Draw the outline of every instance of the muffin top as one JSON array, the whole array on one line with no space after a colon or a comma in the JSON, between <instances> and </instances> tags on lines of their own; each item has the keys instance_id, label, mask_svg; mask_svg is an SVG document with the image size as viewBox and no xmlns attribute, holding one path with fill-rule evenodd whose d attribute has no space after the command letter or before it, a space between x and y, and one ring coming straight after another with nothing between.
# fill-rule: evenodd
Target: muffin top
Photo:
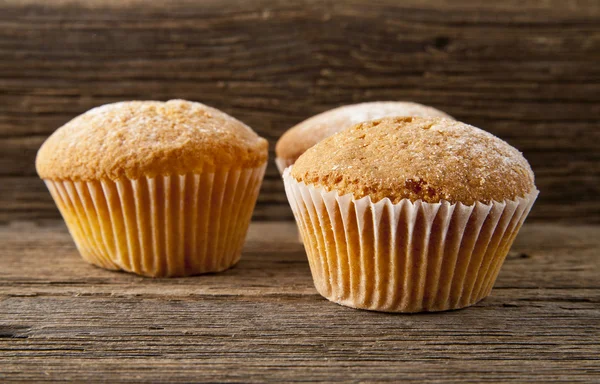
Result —
<instances>
[{"instance_id":1,"label":"muffin top","mask_svg":"<svg viewBox=\"0 0 600 384\"><path fill-rule=\"evenodd\" d=\"M246 168L257 167L266 161L268 154L268 143L246 125L223 112L200 103L178 100L172 100L167 102L151 101L132 101L109 104L95 108L75 118L54 132L44 143L38 152L36 160L36 169L41 178L59 180L65 179L82 181L108 178L114 180L124 177L132 179L168 174L182 174L204 170L213 171L217 168Z\"/></svg>"},{"instance_id":2,"label":"muffin top","mask_svg":"<svg viewBox=\"0 0 600 384\"><path fill-rule=\"evenodd\" d=\"M478 128L449 119L413 117L396 117L364 122L324 140L307 151L297 161L292 168L291 175L298 181L336 191L341 195L352 193L356 199L368 196L375 202L388 197L394 204L405 198L432 203L436 203L443 200L470 205L478 201L483 202L511 200L527 195L535 189L533 173L527 161L519 151L500 139Z\"/></svg>"},{"instance_id":3,"label":"muffin top","mask_svg":"<svg viewBox=\"0 0 600 384\"><path fill-rule=\"evenodd\" d=\"M278 141L275 149L277 157L294 161L307 150L322 140L338 132L361 122L391 116L414 116L451 118L450 116L434 108L411 102L367 102L358 104L344 106L329 110L305 120L286 131Z\"/></svg>"}]
</instances>

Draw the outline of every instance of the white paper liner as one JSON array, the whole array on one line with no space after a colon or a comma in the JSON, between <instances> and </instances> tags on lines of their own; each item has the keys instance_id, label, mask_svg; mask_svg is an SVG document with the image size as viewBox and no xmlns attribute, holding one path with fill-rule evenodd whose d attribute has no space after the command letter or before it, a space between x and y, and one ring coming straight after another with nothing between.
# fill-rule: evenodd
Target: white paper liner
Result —
<instances>
[{"instance_id":1,"label":"white paper liner","mask_svg":"<svg viewBox=\"0 0 600 384\"><path fill-rule=\"evenodd\" d=\"M184 276L226 270L239 260L246 233L257 198L266 165L256 168L160 176L149 178L80 182L44 180L62 215L82 257L90 263L109 269L119 269L147 276Z\"/></svg>"},{"instance_id":2,"label":"white paper liner","mask_svg":"<svg viewBox=\"0 0 600 384\"><path fill-rule=\"evenodd\" d=\"M281 175L283 175L285 169L294 164L295 161L291 159L277 158L275 158L275 162L278 169ZM302 243L302 237L300 232L299 231L298 226L297 228L298 232L297 237L298 241Z\"/></svg>"},{"instance_id":3,"label":"white paper liner","mask_svg":"<svg viewBox=\"0 0 600 384\"><path fill-rule=\"evenodd\" d=\"M283 174L286 193L302 236L316 288L322 296L334 302L350 307L389 312L407 312L438 311L461 308L471 305L486 297L490 292L505 258L521 226L538 195L537 189L524 198L486 204L478 202L472 206L444 201L439 203L413 202L406 198L395 205L387 198L373 204L369 196L355 200L351 194L342 195L296 181L290 174L291 166Z\"/></svg>"}]
</instances>

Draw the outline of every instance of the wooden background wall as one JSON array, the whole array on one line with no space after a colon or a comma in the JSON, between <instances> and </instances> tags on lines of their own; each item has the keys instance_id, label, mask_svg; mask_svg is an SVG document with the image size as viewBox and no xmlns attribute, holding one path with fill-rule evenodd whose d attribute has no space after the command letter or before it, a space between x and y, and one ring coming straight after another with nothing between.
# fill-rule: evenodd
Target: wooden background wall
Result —
<instances>
[{"instance_id":1,"label":"wooden background wall","mask_svg":"<svg viewBox=\"0 0 600 384\"><path fill-rule=\"evenodd\" d=\"M457 0L405 1L218 0L202 1L48 1L0 0L0 221L60 217L46 190L35 174L34 160L37 149L48 135L71 118L95 106L120 100L182 98L200 101L223 110L243 120L274 144L284 130L309 116L342 104L373 100L412 100L435 106L460 119L498 135L523 151L534 169L541 195L532 213L532 220L600 222L600 2L563 0L494 2ZM259 219L291 219L277 170L270 163L255 217Z\"/></svg>"}]
</instances>

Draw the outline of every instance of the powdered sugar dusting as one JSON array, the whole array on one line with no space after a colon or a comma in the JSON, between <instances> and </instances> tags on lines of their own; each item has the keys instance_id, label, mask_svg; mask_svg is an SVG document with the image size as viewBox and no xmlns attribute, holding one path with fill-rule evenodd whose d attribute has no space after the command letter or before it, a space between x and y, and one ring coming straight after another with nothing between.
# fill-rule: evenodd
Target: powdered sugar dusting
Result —
<instances>
[{"instance_id":1,"label":"powdered sugar dusting","mask_svg":"<svg viewBox=\"0 0 600 384\"><path fill-rule=\"evenodd\" d=\"M411 118L386 118L361 124L331 137L316 145L299 158L293 170L296 179L352 193L357 197L367 196L397 199L407 198L432 202L443 200L471 203L475 201L501 200L527 194L533 187L533 174L529 165L520 152L498 138L482 130L453 120L415 117Z\"/></svg>"},{"instance_id":2,"label":"powdered sugar dusting","mask_svg":"<svg viewBox=\"0 0 600 384\"><path fill-rule=\"evenodd\" d=\"M248 163L254 166L267 158L267 143L246 125L223 112L202 104L180 100L172 100L167 102L149 101L137 101L121 102L96 107L72 120L56 131L39 150L37 165L40 176L45 177L86 179L101 177L105 172L110 179L129 172L134 174L165 170L169 164L174 165L174 171L182 172L191 167L197 167L203 164L230 166L237 162L241 165Z\"/></svg>"}]
</instances>

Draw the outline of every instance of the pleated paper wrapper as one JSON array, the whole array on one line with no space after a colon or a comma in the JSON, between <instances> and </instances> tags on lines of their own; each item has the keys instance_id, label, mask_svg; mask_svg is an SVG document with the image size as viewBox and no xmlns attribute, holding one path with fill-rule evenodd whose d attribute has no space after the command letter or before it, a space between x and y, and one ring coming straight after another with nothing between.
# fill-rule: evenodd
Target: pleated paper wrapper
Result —
<instances>
[{"instance_id":1,"label":"pleated paper wrapper","mask_svg":"<svg viewBox=\"0 0 600 384\"><path fill-rule=\"evenodd\" d=\"M280 158L275 158L275 162L278 169L281 175L282 174L283 175L286 168L287 168L294 164L294 160L290 159ZM297 233L299 243L300 242L302 242L302 237L300 232Z\"/></svg>"},{"instance_id":2,"label":"pleated paper wrapper","mask_svg":"<svg viewBox=\"0 0 600 384\"><path fill-rule=\"evenodd\" d=\"M247 230L256 201L266 165L257 168L159 176L148 178L93 181L86 182L44 180L62 215L81 255L88 262L107 269L122 270L148 276L183 276L222 271L234 265L239 259Z\"/></svg>"},{"instance_id":3,"label":"pleated paper wrapper","mask_svg":"<svg viewBox=\"0 0 600 384\"><path fill-rule=\"evenodd\" d=\"M302 236L316 289L324 297L339 304L356 308L389 312L410 312L439 311L462 308L472 305L489 295L506 256L521 226L537 197L537 189L523 198L486 204L478 202L472 205L452 204L446 201L438 203L412 202L407 198L394 205L386 198L374 204L369 197L354 199L352 194L339 196L335 191L326 192L323 188L308 186L292 178L289 167L283 174L286 193Z\"/></svg>"}]
</instances>

